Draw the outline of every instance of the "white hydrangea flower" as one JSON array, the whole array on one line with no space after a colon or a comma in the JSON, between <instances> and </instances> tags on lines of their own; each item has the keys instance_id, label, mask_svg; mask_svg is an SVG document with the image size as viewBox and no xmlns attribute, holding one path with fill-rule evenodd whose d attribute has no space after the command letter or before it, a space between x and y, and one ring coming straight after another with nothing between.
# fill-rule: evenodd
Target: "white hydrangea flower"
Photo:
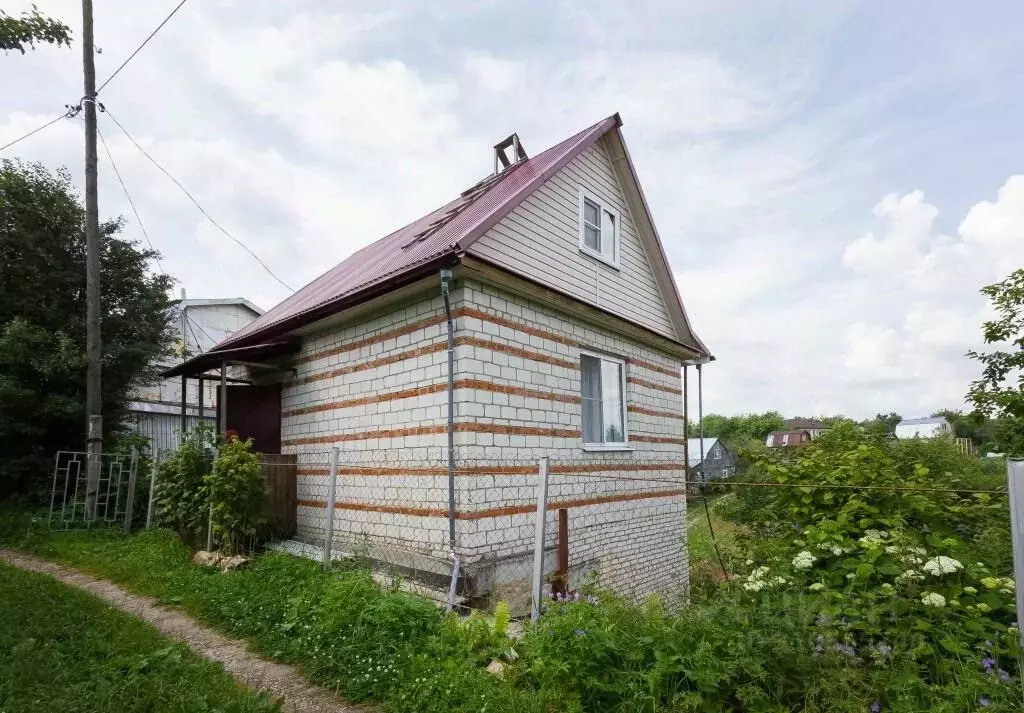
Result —
<instances>
[{"instance_id":1,"label":"white hydrangea flower","mask_svg":"<svg viewBox=\"0 0 1024 713\"><path fill-rule=\"evenodd\" d=\"M894 592L894 588L892 584L888 583L883 583L880 588L884 594L890 594Z\"/></svg>"},{"instance_id":2,"label":"white hydrangea flower","mask_svg":"<svg viewBox=\"0 0 1024 713\"><path fill-rule=\"evenodd\" d=\"M800 552L792 559L792 564L796 570L803 570L811 568L817 559L813 554L805 550Z\"/></svg>"},{"instance_id":3,"label":"white hydrangea flower","mask_svg":"<svg viewBox=\"0 0 1024 713\"><path fill-rule=\"evenodd\" d=\"M898 547L891 545L884 547L884 551L888 554L894 554L898 552Z\"/></svg>"},{"instance_id":4,"label":"white hydrangea flower","mask_svg":"<svg viewBox=\"0 0 1024 713\"><path fill-rule=\"evenodd\" d=\"M967 594L973 595L977 594L977 589L971 586L966 586L963 588L963 592Z\"/></svg>"},{"instance_id":5,"label":"white hydrangea flower","mask_svg":"<svg viewBox=\"0 0 1024 713\"><path fill-rule=\"evenodd\" d=\"M924 576L920 574L920 573L913 569L908 569L901 575L896 578L897 581L904 581L906 582L918 580L923 580Z\"/></svg>"},{"instance_id":6,"label":"white hydrangea flower","mask_svg":"<svg viewBox=\"0 0 1024 713\"><path fill-rule=\"evenodd\" d=\"M750 580L756 580L761 579L769 572L769 568L766 566L762 566L757 568L751 572L748 578Z\"/></svg>"},{"instance_id":7,"label":"white hydrangea flower","mask_svg":"<svg viewBox=\"0 0 1024 713\"><path fill-rule=\"evenodd\" d=\"M856 576L856 574L852 572L846 574L846 579L851 580L853 580Z\"/></svg>"},{"instance_id":8,"label":"white hydrangea flower","mask_svg":"<svg viewBox=\"0 0 1024 713\"><path fill-rule=\"evenodd\" d=\"M809 591L813 592L817 592L821 591L825 589L825 585L821 582L815 582L808 587Z\"/></svg>"},{"instance_id":9,"label":"white hydrangea flower","mask_svg":"<svg viewBox=\"0 0 1024 713\"><path fill-rule=\"evenodd\" d=\"M788 580L782 577L774 577L769 583L774 586L782 585L788 583Z\"/></svg>"},{"instance_id":10,"label":"white hydrangea flower","mask_svg":"<svg viewBox=\"0 0 1024 713\"><path fill-rule=\"evenodd\" d=\"M940 594L932 592L926 592L921 599L923 605L938 608L943 608L946 604L946 600L944 596Z\"/></svg>"},{"instance_id":11,"label":"white hydrangea flower","mask_svg":"<svg viewBox=\"0 0 1024 713\"><path fill-rule=\"evenodd\" d=\"M838 556L843 554L847 551L843 548L838 546L832 545L830 549L833 555Z\"/></svg>"},{"instance_id":12,"label":"white hydrangea flower","mask_svg":"<svg viewBox=\"0 0 1024 713\"><path fill-rule=\"evenodd\" d=\"M888 534L887 532L880 531L876 529L870 529L865 531L865 533L859 540L860 543L867 546L881 544L886 538Z\"/></svg>"},{"instance_id":13,"label":"white hydrangea flower","mask_svg":"<svg viewBox=\"0 0 1024 713\"><path fill-rule=\"evenodd\" d=\"M762 580L752 580L744 583L743 588L749 591L759 591L763 589L767 584Z\"/></svg>"},{"instance_id":14,"label":"white hydrangea flower","mask_svg":"<svg viewBox=\"0 0 1024 713\"><path fill-rule=\"evenodd\" d=\"M941 576L945 574L951 574L963 569L962 563L952 558L944 556L939 556L926 561L923 566L924 571L935 576Z\"/></svg>"}]
</instances>

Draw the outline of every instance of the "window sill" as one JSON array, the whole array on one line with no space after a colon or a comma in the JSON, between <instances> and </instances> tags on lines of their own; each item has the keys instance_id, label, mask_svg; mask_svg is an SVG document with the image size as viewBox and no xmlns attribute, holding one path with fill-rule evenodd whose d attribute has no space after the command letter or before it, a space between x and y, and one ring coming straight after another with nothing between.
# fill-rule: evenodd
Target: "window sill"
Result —
<instances>
[{"instance_id":1,"label":"window sill","mask_svg":"<svg viewBox=\"0 0 1024 713\"><path fill-rule=\"evenodd\" d=\"M584 444L581 449L586 452L632 452L634 449L630 444Z\"/></svg>"},{"instance_id":2,"label":"window sill","mask_svg":"<svg viewBox=\"0 0 1024 713\"><path fill-rule=\"evenodd\" d=\"M605 256L603 254L590 249L584 246L580 246L579 251L584 255L594 259L616 270L620 270L620 265L616 262L610 260Z\"/></svg>"}]
</instances>

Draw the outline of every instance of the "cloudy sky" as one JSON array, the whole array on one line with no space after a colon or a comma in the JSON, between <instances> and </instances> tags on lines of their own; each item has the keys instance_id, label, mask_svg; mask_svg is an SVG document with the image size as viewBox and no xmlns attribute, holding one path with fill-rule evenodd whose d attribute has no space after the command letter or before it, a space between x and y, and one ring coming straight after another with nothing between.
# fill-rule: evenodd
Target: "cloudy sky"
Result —
<instances>
[{"instance_id":1,"label":"cloudy sky","mask_svg":"<svg viewBox=\"0 0 1024 713\"><path fill-rule=\"evenodd\" d=\"M532 154L617 110L689 313L719 361L706 369L706 410L729 414L775 408L791 415L837 413L860 417L893 410L912 417L959 405L976 368L962 353L976 345L986 308L977 290L1024 264L1024 47L1018 42L1024 6L1010 2L760 2L693 0L686 2L353 2L192 0L100 95L109 110L227 229L250 245L289 286L301 286L360 247L444 202L491 170L491 144L515 130ZM103 116L99 125L165 268L193 297L244 296L267 308L288 293L214 226ZM1 56L0 145L41 123L81 97L80 46ZM97 69L101 82L177 2L109 0L96 6ZM3 154L67 167L79 181L82 150L81 120L63 121ZM126 237L143 237L101 148L100 215L127 215ZM42 10L80 28L78 0L35 0ZM8 13L27 8L29 0L0 0Z\"/></svg>"}]
</instances>

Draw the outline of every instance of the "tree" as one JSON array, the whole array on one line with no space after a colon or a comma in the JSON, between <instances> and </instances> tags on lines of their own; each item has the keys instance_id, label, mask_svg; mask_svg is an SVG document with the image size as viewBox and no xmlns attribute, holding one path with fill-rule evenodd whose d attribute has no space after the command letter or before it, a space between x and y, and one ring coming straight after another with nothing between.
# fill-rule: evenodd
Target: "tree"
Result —
<instances>
[{"instance_id":1,"label":"tree","mask_svg":"<svg viewBox=\"0 0 1024 713\"><path fill-rule=\"evenodd\" d=\"M966 355L982 363L982 377L972 383L967 398L980 414L1000 419L993 426L992 438L994 447L1008 455L1024 456L1024 267L1015 271L1002 281L982 288L981 292L989 298L996 313L996 319L984 322L982 328L985 344L997 345L997 350L985 353L971 351Z\"/></svg>"},{"instance_id":2,"label":"tree","mask_svg":"<svg viewBox=\"0 0 1024 713\"><path fill-rule=\"evenodd\" d=\"M85 426L85 257L84 210L65 170L51 173L40 164L0 161L0 260L5 277L0 283L0 497L35 492L48 480L49 463L57 449L82 449ZM147 266L156 253L117 237L123 222L119 219L101 224L102 319L103 337L103 408L108 432L116 433L124 418L126 401L132 387L155 377L154 360L170 351L172 337L169 292L173 280L167 275L150 273Z\"/></svg>"},{"instance_id":3,"label":"tree","mask_svg":"<svg viewBox=\"0 0 1024 713\"><path fill-rule=\"evenodd\" d=\"M71 29L62 22L43 16L34 5L32 10L23 12L20 17L14 17L0 10L0 50L7 52L15 49L25 55L26 48L34 49L36 42L70 47Z\"/></svg>"},{"instance_id":4,"label":"tree","mask_svg":"<svg viewBox=\"0 0 1024 713\"><path fill-rule=\"evenodd\" d=\"M778 412L771 411L761 414L747 414L730 417L713 414L704 415L704 437L718 437L729 445L749 441L764 441L769 433L776 430L781 430L784 426L782 417ZM698 422L692 422L689 429L689 437L697 437L700 431Z\"/></svg>"},{"instance_id":5,"label":"tree","mask_svg":"<svg viewBox=\"0 0 1024 713\"><path fill-rule=\"evenodd\" d=\"M902 419L901 415L895 412L891 412L887 414L877 413L875 417L861 423L861 426L865 428L868 432L878 436L887 436L893 434L897 425Z\"/></svg>"}]
</instances>

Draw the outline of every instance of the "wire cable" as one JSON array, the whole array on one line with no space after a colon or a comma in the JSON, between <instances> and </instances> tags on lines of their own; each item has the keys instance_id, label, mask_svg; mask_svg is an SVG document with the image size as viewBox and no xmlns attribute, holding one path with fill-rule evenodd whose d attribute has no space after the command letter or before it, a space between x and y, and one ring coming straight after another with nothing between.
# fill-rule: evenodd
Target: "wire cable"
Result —
<instances>
[{"instance_id":1,"label":"wire cable","mask_svg":"<svg viewBox=\"0 0 1024 713\"><path fill-rule=\"evenodd\" d=\"M105 113L137 149L185 194L213 226L244 250L263 267L268 274L280 284L291 292L295 292L292 288L274 273L266 263L252 250L218 223L210 215L189 191L185 188L183 184L179 181L147 152L112 114L107 109Z\"/></svg>"},{"instance_id":2,"label":"wire cable","mask_svg":"<svg viewBox=\"0 0 1024 713\"><path fill-rule=\"evenodd\" d=\"M200 330L204 335L211 343L211 348L217 344L218 340L213 339L206 331L203 327L190 316L186 315L186 320ZM194 330L192 335L195 336Z\"/></svg>"},{"instance_id":3,"label":"wire cable","mask_svg":"<svg viewBox=\"0 0 1024 713\"><path fill-rule=\"evenodd\" d=\"M123 62L99 87L96 91L96 95L119 74L125 67L148 43L180 9L184 5L187 0L182 0L170 13L145 39Z\"/></svg>"},{"instance_id":4,"label":"wire cable","mask_svg":"<svg viewBox=\"0 0 1024 713\"><path fill-rule=\"evenodd\" d=\"M165 272L160 261L158 252L155 248L137 210L135 203L129 193L120 171L118 169L103 135L97 125L97 134L110 163L114 173L118 180L140 228L151 251L155 252L154 259L161 273Z\"/></svg>"},{"instance_id":5,"label":"wire cable","mask_svg":"<svg viewBox=\"0 0 1024 713\"><path fill-rule=\"evenodd\" d=\"M56 123L64 118L70 118L76 115L77 111L75 107L69 107L68 110L51 120L21 136L6 144L0 147L0 151L5 150L30 137Z\"/></svg>"}]
</instances>

